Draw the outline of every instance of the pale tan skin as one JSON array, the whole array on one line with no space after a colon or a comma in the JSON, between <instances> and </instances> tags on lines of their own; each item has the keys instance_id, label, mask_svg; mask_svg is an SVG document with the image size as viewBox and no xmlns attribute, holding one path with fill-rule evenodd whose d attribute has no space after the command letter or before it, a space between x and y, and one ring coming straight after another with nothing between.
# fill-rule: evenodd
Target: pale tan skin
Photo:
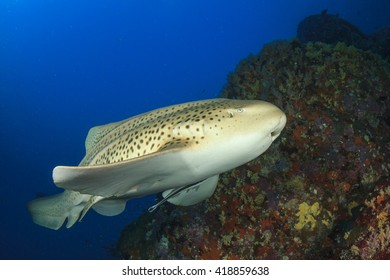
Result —
<instances>
[{"instance_id":1,"label":"pale tan skin","mask_svg":"<svg viewBox=\"0 0 390 280\"><path fill-rule=\"evenodd\" d=\"M180 104L151 111L122 121L91 129L86 140L86 155L77 167L58 166L53 171L53 178L56 185L65 189L65 192L52 198L44 198L29 203L29 209L36 223L49 228L58 229L68 217L67 227L71 227L76 221L83 217L90 207L104 215L116 215L123 211L126 201L132 198L165 191L196 183L241 165L255 158L264 152L279 135L286 123L286 116L279 108L267 102L248 100L211 99ZM195 203L212 195L213 190L203 197L201 192ZM169 202L180 205L191 205L181 203L190 196L184 196L178 204L173 199ZM215 187L215 179L212 184L205 184L203 189Z\"/></svg>"}]
</instances>

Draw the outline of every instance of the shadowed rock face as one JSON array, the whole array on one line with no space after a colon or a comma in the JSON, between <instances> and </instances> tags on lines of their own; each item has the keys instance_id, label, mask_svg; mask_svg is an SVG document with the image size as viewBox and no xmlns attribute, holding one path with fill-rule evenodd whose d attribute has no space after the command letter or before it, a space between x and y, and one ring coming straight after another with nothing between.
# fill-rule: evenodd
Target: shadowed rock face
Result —
<instances>
[{"instance_id":1,"label":"shadowed rock face","mask_svg":"<svg viewBox=\"0 0 390 280\"><path fill-rule=\"evenodd\" d=\"M373 48L372 50L377 53L381 55L389 61L390 61L390 26L387 26L380 29L374 33L372 35L372 39L374 43Z\"/></svg>"},{"instance_id":2,"label":"shadowed rock face","mask_svg":"<svg viewBox=\"0 0 390 280\"><path fill-rule=\"evenodd\" d=\"M361 48L365 46L364 42L369 38L355 26L345 20L342 19L335 15L328 14L324 10L324 12L318 15L309 16L299 23L297 31L297 36L300 41L304 43L311 41L313 42L318 41L326 43L333 44L339 42L343 42L349 45L353 45L357 47Z\"/></svg>"},{"instance_id":3,"label":"shadowed rock face","mask_svg":"<svg viewBox=\"0 0 390 280\"><path fill-rule=\"evenodd\" d=\"M331 44L335 44L339 42L342 42L348 45L352 45L360 49L372 51L379 54L389 61L390 57L390 27L385 27L370 35L364 33L357 27L336 15L328 14L325 10L321 14L309 16L299 23L297 30L297 37L299 41L303 43L314 42L321 42Z\"/></svg>"}]
</instances>

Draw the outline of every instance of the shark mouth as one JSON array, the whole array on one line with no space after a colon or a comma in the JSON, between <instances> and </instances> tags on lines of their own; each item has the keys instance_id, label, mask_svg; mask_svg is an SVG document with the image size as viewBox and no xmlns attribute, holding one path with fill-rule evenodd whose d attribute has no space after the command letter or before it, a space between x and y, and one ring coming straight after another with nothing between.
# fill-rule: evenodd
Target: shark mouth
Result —
<instances>
[{"instance_id":1,"label":"shark mouth","mask_svg":"<svg viewBox=\"0 0 390 280\"><path fill-rule=\"evenodd\" d=\"M285 114L281 114L283 115L281 116L278 123L274 129L271 133L270 135L273 142L277 137L278 137L285 126L287 119Z\"/></svg>"}]
</instances>

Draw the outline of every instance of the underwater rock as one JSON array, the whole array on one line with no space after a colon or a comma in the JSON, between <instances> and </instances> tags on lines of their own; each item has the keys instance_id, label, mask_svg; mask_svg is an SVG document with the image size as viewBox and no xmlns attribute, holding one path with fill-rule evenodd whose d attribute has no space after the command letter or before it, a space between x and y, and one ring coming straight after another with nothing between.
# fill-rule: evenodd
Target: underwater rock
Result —
<instances>
[{"instance_id":1,"label":"underwater rock","mask_svg":"<svg viewBox=\"0 0 390 280\"><path fill-rule=\"evenodd\" d=\"M374 44L373 45L372 50L377 53L381 55L389 61L390 61L390 26L386 26L375 32L371 37Z\"/></svg>"},{"instance_id":2,"label":"underwater rock","mask_svg":"<svg viewBox=\"0 0 390 280\"><path fill-rule=\"evenodd\" d=\"M390 27L385 27L370 35L365 34L352 24L336 15L328 14L326 10L321 13L321 14L309 16L299 23L297 30L297 37L299 41L303 43L314 42L321 42L331 44L337 44L338 42L342 42L348 45L352 45L363 50L370 50L382 56L390 62Z\"/></svg>"},{"instance_id":3,"label":"underwater rock","mask_svg":"<svg viewBox=\"0 0 390 280\"><path fill-rule=\"evenodd\" d=\"M279 41L266 45L259 55L253 55L242 61L230 76L221 96L229 98L266 100L280 107L287 115L287 124L279 139L262 155L249 163L221 175L215 194L206 201L190 207L181 207L165 204L151 214L147 213L125 228L117 245L120 257L127 259L390 259L390 178L389 174L390 166L390 69L388 64L377 55L339 42L334 46L321 43L307 43Z\"/></svg>"},{"instance_id":4,"label":"underwater rock","mask_svg":"<svg viewBox=\"0 0 390 280\"><path fill-rule=\"evenodd\" d=\"M355 26L343 19L335 15L328 14L326 10L321 13L322 14L309 16L299 23L297 31L297 37L302 43L313 42L317 41L332 44L339 42L343 42L349 45L353 45L359 48L367 49L369 44L368 37Z\"/></svg>"}]
</instances>

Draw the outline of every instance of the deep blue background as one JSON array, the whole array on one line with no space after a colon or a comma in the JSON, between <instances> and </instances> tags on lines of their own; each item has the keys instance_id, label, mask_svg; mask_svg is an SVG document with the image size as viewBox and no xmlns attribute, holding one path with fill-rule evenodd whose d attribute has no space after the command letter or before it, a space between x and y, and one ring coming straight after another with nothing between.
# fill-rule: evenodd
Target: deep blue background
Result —
<instances>
[{"instance_id":1,"label":"deep blue background","mask_svg":"<svg viewBox=\"0 0 390 280\"><path fill-rule=\"evenodd\" d=\"M0 5L0 232L0 259L112 259L109 248L114 246L122 228L154 202L153 196L128 202L127 210L119 216L108 218L90 211L82 222L67 230L52 231L33 224L25 207L26 203L39 193L52 194L62 191L52 183L51 172L55 165L77 165L84 154L84 139L90 127L122 119L155 108L187 101L217 97L225 83L228 73L233 71L238 62L252 53L258 53L264 44L276 39L289 39L295 36L298 23L305 17L327 9L358 26L365 32L371 32L389 22L390 1L368 0L267 1L255 0L166 0L110 1L34 0L1 0Z\"/></svg>"}]
</instances>

